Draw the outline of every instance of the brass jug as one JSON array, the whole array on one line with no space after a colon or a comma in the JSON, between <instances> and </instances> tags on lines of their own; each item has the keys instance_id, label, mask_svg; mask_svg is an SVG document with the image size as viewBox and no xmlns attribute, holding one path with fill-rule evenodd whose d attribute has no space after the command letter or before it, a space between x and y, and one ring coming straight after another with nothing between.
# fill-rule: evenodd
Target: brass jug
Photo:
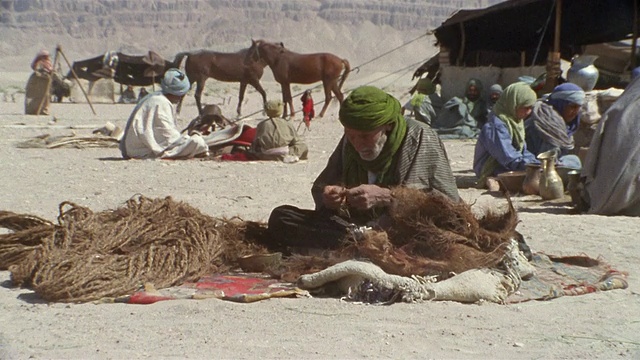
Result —
<instances>
[{"instance_id":1,"label":"brass jug","mask_svg":"<svg viewBox=\"0 0 640 360\"><path fill-rule=\"evenodd\" d=\"M526 164L526 175L522 187L523 193L530 195L539 195L539 190L541 174L541 166L538 164Z\"/></svg>"},{"instance_id":2,"label":"brass jug","mask_svg":"<svg viewBox=\"0 0 640 360\"><path fill-rule=\"evenodd\" d=\"M541 153L536 157L541 161L542 171L540 178L539 192L541 197L546 200L558 199L564 196L564 188L562 180L555 168L555 162L557 154L555 150L551 150L546 152Z\"/></svg>"}]
</instances>

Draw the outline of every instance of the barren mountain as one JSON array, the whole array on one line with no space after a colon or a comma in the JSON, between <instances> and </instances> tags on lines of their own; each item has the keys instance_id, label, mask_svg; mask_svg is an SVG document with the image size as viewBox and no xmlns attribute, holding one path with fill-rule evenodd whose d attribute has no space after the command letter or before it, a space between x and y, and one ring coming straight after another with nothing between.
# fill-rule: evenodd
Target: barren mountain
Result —
<instances>
[{"instance_id":1,"label":"barren mountain","mask_svg":"<svg viewBox=\"0 0 640 360\"><path fill-rule=\"evenodd\" d=\"M28 71L28 62L41 47L52 51L58 43L71 61L99 55L112 49L130 54L143 54L152 49L168 59L181 51L203 49L230 52L249 46L251 38L281 41L291 50L299 52L332 52L351 61L352 67L369 62L365 71L395 71L421 61L435 52L433 37L425 34L439 25L453 12L460 8L485 7L500 0L282 0L0 0L0 71ZM377 61L372 59L400 47ZM407 46L401 46L414 39L418 39Z\"/></svg>"}]
</instances>

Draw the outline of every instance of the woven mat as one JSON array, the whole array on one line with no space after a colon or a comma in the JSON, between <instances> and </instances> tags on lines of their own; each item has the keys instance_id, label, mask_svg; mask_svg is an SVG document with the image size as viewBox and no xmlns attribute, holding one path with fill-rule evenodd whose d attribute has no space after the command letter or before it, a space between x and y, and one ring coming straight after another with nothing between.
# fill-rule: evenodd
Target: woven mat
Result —
<instances>
[{"instance_id":1,"label":"woven mat","mask_svg":"<svg viewBox=\"0 0 640 360\"><path fill-rule=\"evenodd\" d=\"M537 253L533 257L532 263L536 269L536 275L527 281L523 281L518 291L507 298L507 303L516 303L534 300L548 300L564 296L570 296L581 295L601 291L627 288L626 274L613 269L601 259L596 259L585 256L568 256L562 257Z\"/></svg>"},{"instance_id":2,"label":"woven mat","mask_svg":"<svg viewBox=\"0 0 640 360\"><path fill-rule=\"evenodd\" d=\"M626 274L613 269L601 259L596 259L585 256L568 256L562 257L535 253L532 262L536 269L536 275L527 281L523 281L518 291L508 297L506 303L510 304L536 300L549 300L564 296L582 295L602 291L627 288ZM180 286L158 290L149 284L134 294L109 301L136 304L151 304L162 300L215 298L236 302L249 303L276 297L309 297L309 292L297 288L293 283L283 283L264 274L256 273L234 273L208 276L201 278L197 283L186 283Z\"/></svg>"}]
</instances>

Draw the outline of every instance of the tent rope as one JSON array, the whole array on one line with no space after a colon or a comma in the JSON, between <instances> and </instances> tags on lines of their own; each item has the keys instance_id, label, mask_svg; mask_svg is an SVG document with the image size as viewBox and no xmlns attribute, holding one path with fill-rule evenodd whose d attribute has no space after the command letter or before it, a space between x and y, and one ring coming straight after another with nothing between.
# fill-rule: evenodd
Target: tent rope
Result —
<instances>
[{"instance_id":1,"label":"tent rope","mask_svg":"<svg viewBox=\"0 0 640 360\"><path fill-rule=\"evenodd\" d=\"M552 1L552 5L550 9L550 11L545 24L537 46L536 51L532 60L531 66L532 68L535 64L542 44L544 38L553 13L556 5L556 1Z\"/></svg>"}]
</instances>

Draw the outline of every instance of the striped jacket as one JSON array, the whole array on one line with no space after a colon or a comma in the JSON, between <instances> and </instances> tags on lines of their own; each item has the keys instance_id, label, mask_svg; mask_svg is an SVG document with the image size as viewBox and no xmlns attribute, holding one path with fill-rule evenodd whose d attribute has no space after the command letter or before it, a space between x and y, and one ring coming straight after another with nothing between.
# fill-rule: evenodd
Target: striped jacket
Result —
<instances>
[{"instance_id":1,"label":"striped jacket","mask_svg":"<svg viewBox=\"0 0 640 360\"><path fill-rule=\"evenodd\" d=\"M400 148L396 154L397 159L394 178L399 179L397 184L413 188L422 189L426 191L437 190L455 201L459 201L458 189L448 159L445 148L435 131L428 125L412 119L407 119L407 132ZM327 165L315 181L312 188L312 193L317 209L323 208L322 197L323 188L327 185L338 185L342 183L342 163L346 141L344 135L329 159Z\"/></svg>"}]
</instances>

